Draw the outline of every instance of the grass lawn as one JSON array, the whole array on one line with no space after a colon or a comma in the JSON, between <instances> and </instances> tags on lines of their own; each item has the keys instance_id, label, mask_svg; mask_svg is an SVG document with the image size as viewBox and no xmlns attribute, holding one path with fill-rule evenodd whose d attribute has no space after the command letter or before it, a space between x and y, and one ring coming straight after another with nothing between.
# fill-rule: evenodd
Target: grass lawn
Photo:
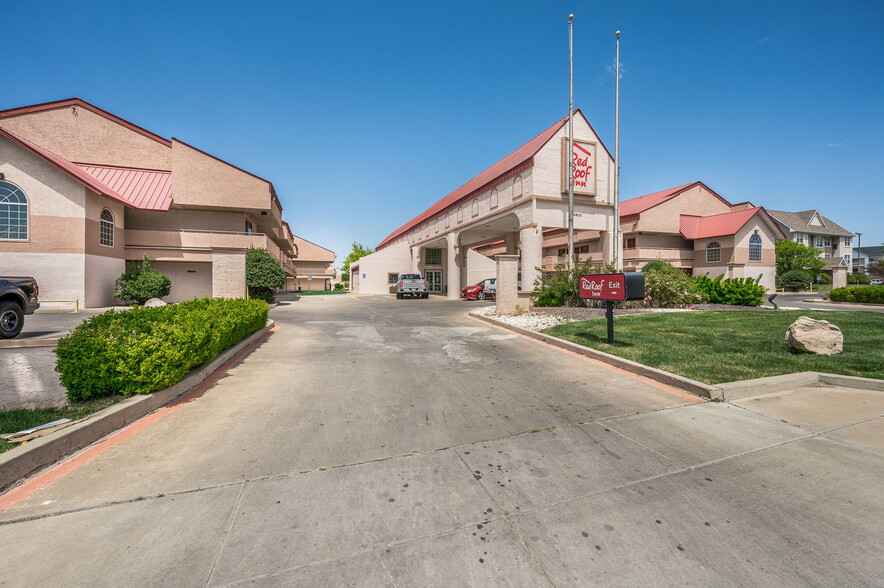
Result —
<instances>
[{"instance_id":1,"label":"grass lawn","mask_svg":"<svg viewBox=\"0 0 884 588\"><path fill-rule=\"evenodd\" d=\"M603 318L560 325L542 332L621 357L709 384L715 384L806 371L814 371L872 378L884 379L884 313L825 311L724 311L664 313L615 317L614 345L607 345L606 322ZM784 346L785 333L791 323L800 316L826 320L840 327L844 335L844 353L832 357L790 353Z\"/></svg>"},{"instance_id":2,"label":"grass lawn","mask_svg":"<svg viewBox=\"0 0 884 588\"><path fill-rule=\"evenodd\" d=\"M112 396L78 403L63 407L39 409L20 409L5 411L0 411L0 433L4 434L13 433L65 418L76 420L87 416L124 399L124 396ZM20 444L0 440L0 454Z\"/></svg>"},{"instance_id":3,"label":"grass lawn","mask_svg":"<svg viewBox=\"0 0 884 588\"><path fill-rule=\"evenodd\" d=\"M340 288L339 290L334 290L312 291L308 290L308 291L293 292L293 294L298 294L302 296L332 295L339 294L348 294L349 292Z\"/></svg>"}]
</instances>

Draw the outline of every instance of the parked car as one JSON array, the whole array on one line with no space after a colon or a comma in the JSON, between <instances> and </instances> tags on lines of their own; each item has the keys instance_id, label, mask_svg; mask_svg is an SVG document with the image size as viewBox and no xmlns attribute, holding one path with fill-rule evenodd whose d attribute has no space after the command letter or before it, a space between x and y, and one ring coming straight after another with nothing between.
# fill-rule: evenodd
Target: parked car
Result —
<instances>
[{"instance_id":1,"label":"parked car","mask_svg":"<svg viewBox=\"0 0 884 588\"><path fill-rule=\"evenodd\" d=\"M870 283L872 285L884 285L884 280L880 279L872 279Z\"/></svg>"},{"instance_id":2,"label":"parked car","mask_svg":"<svg viewBox=\"0 0 884 588\"><path fill-rule=\"evenodd\" d=\"M409 274L400 274L396 287L396 298L400 299L406 296L410 296L428 299L429 287L428 281L423 279L420 274Z\"/></svg>"},{"instance_id":3,"label":"parked car","mask_svg":"<svg viewBox=\"0 0 884 588\"><path fill-rule=\"evenodd\" d=\"M484 300L489 298L493 299L496 293L496 278L488 278L474 285L463 288L461 292L461 297L470 300Z\"/></svg>"},{"instance_id":4,"label":"parked car","mask_svg":"<svg viewBox=\"0 0 884 588\"><path fill-rule=\"evenodd\" d=\"M35 279L31 277L0 277L0 338L13 338L19 334L23 327L25 315L33 314L40 306L38 301L39 287Z\"/></svg>"}]
</instances>

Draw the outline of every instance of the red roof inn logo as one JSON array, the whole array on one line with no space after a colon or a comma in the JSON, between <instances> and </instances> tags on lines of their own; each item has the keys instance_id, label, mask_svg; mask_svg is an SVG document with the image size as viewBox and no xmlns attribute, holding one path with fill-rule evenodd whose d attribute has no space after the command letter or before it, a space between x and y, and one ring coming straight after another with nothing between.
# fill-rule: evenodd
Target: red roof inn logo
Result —
<instances>
[{"instance_id":1,"label":"red roof inn logo","mask_svg":"<svg viewBox=\"0 0 884 588\"><path fill-rule=\"evenodd\" d=\"M579 276L579 294L581 298L608 301L624 301L644 298L644 274L636 272L628 273L583 275Z\"/></svg>"},{"instance_id":2,"label":"red roof inn logo","mask_svg":"<svg viewBox=\"0 0 884 588\"><path fill-rule=\"evenodd\" d=\"M592 142L575 140L569 163L573 169L574 177L574 194L596 196L596 175L595 171L596 159L596 144ZM568 189L568 172L565 159L563 156L562 169L562 192L566 193ZM567 138L562 138L562 154L567 153Z\"/></svg>"}]
</instances>

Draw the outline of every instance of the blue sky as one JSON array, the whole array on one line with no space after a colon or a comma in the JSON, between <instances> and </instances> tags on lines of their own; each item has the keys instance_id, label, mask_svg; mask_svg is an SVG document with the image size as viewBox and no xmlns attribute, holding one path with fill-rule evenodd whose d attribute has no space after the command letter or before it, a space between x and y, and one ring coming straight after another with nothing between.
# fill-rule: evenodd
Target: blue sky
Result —
<instances>
[{"instance_id":1,"label":"blue sky","mask_svg":"<svg viewBox=\"0 0 884 588\"><path fill-rule=\"evenodd\" d=\"M771 209L796 211L814 208L849 230L863 232L863 246L884 242L884 5L881 1L645 2L472 1L426 2L21 2L3 0L4 30L0 109L77 96L161 135L174 136L274 182L293 232L337 252L339 264L355 240L372 248L388 234L567 113L567 14L575 13L575 101L613 152L614 30L621 30L621 197L625 199L700 180L734 203L748 200Z\"/></svg>"}]
</instances>

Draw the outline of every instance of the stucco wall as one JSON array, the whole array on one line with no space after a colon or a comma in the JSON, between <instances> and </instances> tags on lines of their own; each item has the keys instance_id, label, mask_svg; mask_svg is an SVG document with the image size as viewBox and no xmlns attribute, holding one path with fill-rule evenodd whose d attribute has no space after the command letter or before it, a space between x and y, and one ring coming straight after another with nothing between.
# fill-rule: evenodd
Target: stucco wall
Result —
<instances>
[{"instance_id":1,"label":"stucco wall","mask_svg":"<svg viewBox=\"0 0 884 588\"><path fill-rule=\"evenodd\" d=\"M79 299L81 307L85 305L86 297L84 285L85 281L85 255L81 253L49 253L45 252L35 253L11 253L0 251L0 267L3 275L10 275L31 276L36 279L40 288L40 298L47 300L62 300Z\"/></svg>"},{"instance_id":2,"label":"stucco wall","mask_svg":"<svg viewBox=\"0 0 884 588\"><path fill-rule=\"evenodd\" d=\"M271 196L269 183L201 152L179 141L173 141L172 153L174 202L179 205L260 209L270 210L271 205Z\"/></svg>"},{"instance_id":3,"label":"stucco wall","mask_svg":"<svg viewBox=\"0 0 884 588\"><path fill-rule=\"evenodd\" d=\"M170 294L162 300L168 302L178 302L200 297L212 296L212 264L196 262L170 262L154 261L151 266L156 272L166 274L172 282Z\"/></svg>"},{"instance_id":4,"label":"stucco wall","mask_svg":"<svg viewBox=\"0 0 884 588\"><path fill-rule=\"evenodd\" d=\"M411 255L408 245L404 243L399 243L385 248L358 260L358 273L351 268L351 283L353 291L360 294L390 294L388 279L388 273L406 273L411 272Z\"/></svg>"},{"instance_id":5,"label":"stucco wall","mask_svg":"<svg viewBox=\"0 0 884 588\"><path fill-rule=\"evenodd\" d=\"M779 234L757 215L744 226L735 236L735 243L734 260L738 263L745 263L743 271L744 277L755 278L761 277L760 284L770 291L775 290L776 263L775 250L775 242ZM761 238L762 254L762 262L749 261L749 240L756 231Z\"/></svg>"},{"instance_id":6,"label":"stucco wall","mask_svg":"<svg viewBox=\"0 0 884 588\"><path fill-rule=\"evenodd\" d=\"M241 211L228 211L183 209L174 205L167 211L127 210L126 221L128 227L135 228L182 229L245 232L247 214Z\"/></svg>"},{"instance_id":7,"label":"stucco wall","mask_svg":"<svg viewBox=\"0 0 884 588\"><path fill-rule=\"evenodd\" d=\"M85 255L84 263L85 267L84 290L83 300L80 305L88 308L114 306L121 303L113 298L116 279L125 272L125 261L121 258L110 257L97 255Z\"/></svg>"},{"instance_id":8,"label":"stucco wall","mask_svg":"<svg viewBox=\"0 0 884 588\"><path fill-rule=\"evenodd\" d=\"M624 231L629 232L640 231L678 234L680 230L680 215L685 214L700 216L706 216L727 213L732 211L731 207L701 186L696 186L642 213L640 219L634 229L632 223L624 223L622 227Z\"/></svg>"},{"instance_id":9,"label":"stucco wall","mask_svg":"<svg viewBox=\"0 0 884 588\"><path fill-rule=\"evenodd\" d=\"M487 278L496 277L497 267L495 260L473 250L468 250L467 257L467 265L466 270L467 278L462 287L473 285Z\"/></svg>"},{"instance_id":10,"label":"stucco wall","mask_svg":"<svg viewBox=\"0 0 884 588\"><path fill-rule=\"evenodd\" d=\"M246 251L212 250L212 297L239 298L246 296Z\"/></svg>"},{"instance_id":11,"label":"stucco wall","mask_svg":"<svg viewBox=\"0 0 884 588\"><path fill-rule=\"evenodd\" d=\"M171 171L171 150L168 146L82 107L65 106L59 108L0 119L0 126L59 155L69 161Z\"/></svg>"}]
</instances>

